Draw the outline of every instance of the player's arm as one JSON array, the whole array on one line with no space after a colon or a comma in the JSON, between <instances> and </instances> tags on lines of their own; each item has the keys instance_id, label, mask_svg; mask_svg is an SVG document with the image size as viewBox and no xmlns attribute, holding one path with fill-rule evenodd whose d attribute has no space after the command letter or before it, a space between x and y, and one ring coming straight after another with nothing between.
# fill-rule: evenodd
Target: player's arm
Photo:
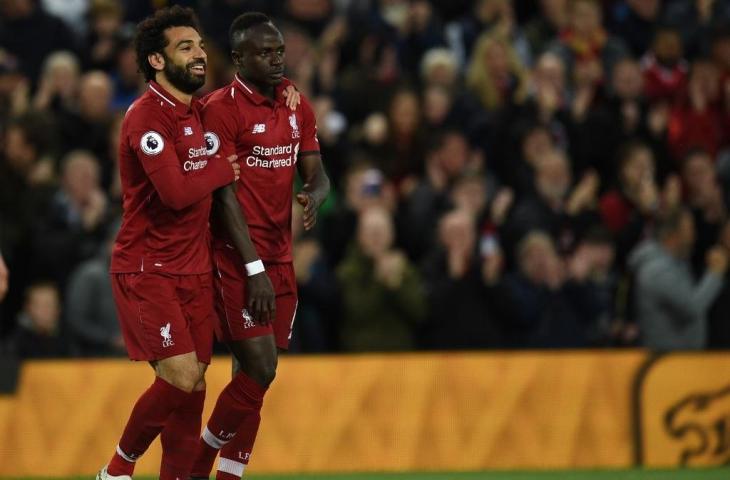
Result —
<instances>
[{"instance_id":1,"label":"player's arm","mask_svg":"<svg viewBox=\"0 0 730 480\"><path fill-rule=\"evenodd\" d=\"M264 324L274 320L276 307L274 289L251 239L247 223L236 194L236 185L232 184L216 190L213 195L214 201L212 215L220 219L227 228L234 247L242 257L247 277L246 291L247 299L247 308L256 321ZM207 132L206 136L212 142L214 154L229 156L234 154L238 129L236 121L237 116L228 111L225 105L209 102L202 112L202 120Z\"/></svg>"},{"instance_id":2,"label":"player's arm","mask_svg":"<svg viewBox=\"0 0 730 480\"><path fill-rule=\"evenodd\" d=\"M247 307L249 311L258 322L265 324L275 319L275 295L272 284L257 253L254 245L250 237L248 226L236 195L236 188L235 183L221 188L214 192L213 214L222 220L228 231L235 248L243 259L247 277Z\"/></svg>"},{"instance_id":3,"label":"player's arm","mask_svg":"<svg viewBox=\"0 0 730 480\"><path fill-rule=\"evenodd\" d=\"M209 162L208 168L197 174L184 175L174 145L174 137L171 131L175 124L162 114L152 115L138 128L130 130L128 140L164 205L174 210L181 210L202 200L216 189L237 179L239 174L239 167L235 162L235 158L230 158L223 161Z\"/></svg>"},{"instance_id":4,"label":"player's arm","mask_svg":"<svg viewBox=\"0 0 730 480\"><path fill-rule=\"evenodd\" d=\"M316 223L318 209L327 197L330 189L330 181L324 169L319 149L319 143L316 136L316 120L310 105L303 97L301 105L303 118L302 141L298 162L298 170L304 186L296 196L297 201L304 207L303 220L305 230L310 230Z\"/></svg>"}]
</instances>

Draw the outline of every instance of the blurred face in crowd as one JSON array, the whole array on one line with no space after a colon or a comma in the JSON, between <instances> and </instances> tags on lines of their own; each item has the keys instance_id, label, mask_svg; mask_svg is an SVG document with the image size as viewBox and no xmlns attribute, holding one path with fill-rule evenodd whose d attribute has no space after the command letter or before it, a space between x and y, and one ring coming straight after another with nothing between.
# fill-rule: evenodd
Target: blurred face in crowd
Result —
<instances>
[{"instance_id":1,"label":"blurred face in crowd","mask_svg":"<svg viewBox=\"0 0 730 480\"><path fill-rule=\"evenodd\" d=\"M120 50L117 55L117 72L122 83L126 86L131 86L140 82L140 77L138 74L138 68L136 60L136 53L130 44Z\"/></svg>"},{"instance_id":2,"label":"blurred face in crowd","mask_svg":"<svg viewBox=\"0 0 730 480\"><path fill-rule=\"evenodd\" d=\"M416 31L424 31L428 26L432 16L432 7L428 0L415 0L410 3L408 14L408 18L411 24Z\"/></svg>"},{"instance_id":3,"label":"blurred face in crowd","mask_svg":"<svg viewBox=\"0 0 730 480\"><path fill-rule=\"evenodd\" d=\"M33 0L0 0L0 12L1 16L10 19L22 18L31 14L34 10L34 5Z\"/></svg>"},{"instance_id":4,"label":"blurred face in crowd","mask_svg":"<svg viewBox=\"0 0 730 480\"><path fill-rule=\"evenodd\" d=\"M564 26L568 16L568 0L541 0L540 2L543 16L549 20L551 24L559 28Z\"/></svg>"},{"instance_id":5,"label":"blurred face in crowd","mask_svg":"<svg viewBox=\"0 0 730 480\"><path fill-rule=\"evenodd\" d=\"M473 252L476 246L476 235L474 219L473 215L467 211L458 209L445 214L439 222L439 239L441 243L448 251Z\"/></svg>"},{"instance_id":6,"label":"blurred face in crowd","mask_svg":"<svg viewBox=\"0 0 730 480\"><path fill-rule=\"evenodd\" d=\"M28 142L22 129L17 127L9 127L6 133L5 140L5 153L6 159L10 167L15 171L19 173L26 173L32 167L37 155L36 149Z\"/></svg>"},{"instance_id":7,"label":"blurred face in crowd","mask_svg":"<svg viewBox=\"0 0 730 480\"><path fill-rule=\"evenodd\" d=\"M470 153L468 144L465 138L462 134L455 132L450 132L444 136L443 146L438 150L439 160L439 164L448 177L452 178L462 173L467 163Z\"/></svg>"},{"instance_id":8,"label":"blurred face in crowd","mask_svg":"<svg viewBox=\"0 0 730 480\"><path fill-rule=\"evenodd\" d=\"M571 25L576 34L580 36L588 36L592 35L601 29L602 25L602 17L600 7L597 1L585 0L575 0L573 4L571 15Z\"/></svg>"},{"instance_id":9,"label":"blurred face in crowd","mask_svg":"<svg viewBox=\"0 0 730 480\"><path fill-rule=\"evenodd\" d=\"M623 166L620 173L623 186L627 190L633 191L638 189L641 182L645 179L654 179L655 169L655 164L653 154L649 148L642 147L633 149Z\"/></svg>"},{"instance_id":10,"label":"blurred face in crowd","mask_svg":"<svg viewBox=\"0 0 730 480\"><path fill-rule=\"evenodd\" d=\"M458 74L458 62L454 55L450 50L443 48L438 48L427 51L421 61L421 65L422 75L425 85L430 86L436 85L448 88L453 87L456 82Z\"/></svg>"},{"instance_id":11,"label":"blurred face in crowd","mask_svg":"<svg viewBox=\"0 0 730 480\"><path fill-rule=\"evenodd\" d=\"M483 180L476 176L461 177L453 187L451 194L452 203L459 209L470 213L475 216L481 213L486 206L487 198L487 191L486 186Z\"/></svg>"},{"instance_id":12,"label":"blurred face in crowd","mask_svg":"<svg viewBox=\"0 0 730 480\"><path fill-rule=\"evenodd\" d=\"M630 7L639 17L645 20L652 21L655 19L659 12L660 4L659 0L628 0L627 2Z\"/></svg>"},{"instance_id":13,"label":"blurred face in crowd","mask_svg":"<svg viewBox=\"0 0 730 480\"><path fill-rule=\"evenodd\" d=\"M452 103L452 98L450 94L446 89L436 86L432 86L427 89L424 94L424 117L428 124L433 125L441 125L445 120L451 109Z\"/></svg>"},{"instance_id":14,"label":"blurred face in crowd","mask_svg":"<svg viewBox=\"0 0 730 480\"><path fill-rule=\"evenodd\" d=\"M696 61L693 65L691 70L688 88L690 92L695 91L701 93L709 102L717 99L719 92L719 77L717 69L712 63L705 61Z\"/></svg>"},{"instance_id":15,"label":"blurred face in crowd","mask_svg":"<svg viewBox=\"0 0 730 480\"><path fill-rule=\"evenodd\" d=\"M508 52L505 45L501 41L496 40L489 42L484 51L484 63L491 77L497 79L502 79L510 75L510 69Z\"/></svg>"},{"instance_id":16,"label":"blurred face in crowd","mask_svg":"<svg viewBox=\"0 0 730 480\"><path fill-rule=\"evenodd\" d=\"M91 194L99 189L99 174L98 165L94 157L85 152L71 152L65 160L63 168L62 181L64 189L69 196L77 205L82 206L86 204Z\"/></svg>"},{"instance_id":17,"label":"blurred face in crowd","mask_svg":"<svg viewBox=\"0 0 730 480\"><path fill-rule=\"evenodd\" d=\"M682 57L683 53L682 41L679 32L671 30L663 30L658 32L653 43L653 49L657 59L661 64L672 68Z\"/></svg>"},{"instance_id":18,"label":"blurred face in crowd","mask_svg":"<svg viewBox=\"0 0 730 480\"><path fill-rule=\"evenodd\" d=\"M49 284L31 287L27 295L25 307L25 312L31 319L34 331L45 334L51 334L57 329L60 313L60 302L58 290Z\"/></svg>"},{"instance_id":19,"label":"blurred face in crowd","mask_svg":"<svg viewBox=\"0 0 730 480\"><path fill-rule=\"evenodd\" d=\"M347 204L353 210L357 212L362 212L373 207L384 207L388 208L390 205L390 195L392 195L392 185L387 182L381 171L374 168L356 168L347 174L345 182Z\"/></svg>"},{"instance_id":20,"label":"blurred face in crowd","mask_svg":"<svg viewBox=\"0 0 730 480\"><path fill-rule=\"evenodd\" d=\"M693 200L700 200L703 196L712 192L716 185L716 175L713 160L708 154L702 152L698 152L687 158L682 170L682 175L689 197Z\"/></svg>"},{"instance_id":21,"label":"blurred face in crowd","mask_svg":"<svg viewBox=\"0 0 730 480\"><path fill-rule=\"evenodd\" d=\"M86 74L82 77L79 94L79 106L81 114L87 119L94 120L104 119L109 115L111 108L111 103L113 95L113 86L110 78L106 73L99 71L95 71Z\"/></svg>"},{"instance_id":22,"label":"blurred face in crowd","mask_svg":"<svg viewBox=\"0 0 730 480\"><path fill-rule=\"evenodd\" d=\"M557 55L548 52L540 56L535 66L533 73L534 82L537 89L547 87L552 88L557 95L562 95L565 90L565 84L566 80L565 73L565 66L562 60Z\"/></svg>"},{"instance_id":23,"label":"blurred face in crowd","mask_svg":"<svg viewBox=\"0 0 730 480\"><path fill-rule=\"evenodd\" d=\"M643 92L643 77L638 62L631 60L623 60L616 64L613 71L612 80L612 87L617 97L622 100L634 100L640 98Z\"/></svg>"},{"instance_id":24,"label":"blurred face in crowd","mask_svg":"<svg viewBox=\"0 0 730 480\"><path fill-rule=\"evenodd\" d=\"M205 84L207 64L207 55L204 49L204 43L198 32L192 27L181 26L165 29L165 35L169 44L163 49L164 67L163 72L168 81L177 89L187 94L192 94Z\"/></svg>"},{"instance_id":25,"label":"blurred face in crowd","mask_svg":"<svg viewBox=\"0 0 730 480\"><path fill-rule=\"evenodd\" d=\"M518 250L518 260L521 273L534 284L541 284L546 274L555 264L560 262L559 258L552 240L548 235L542 232L530 232L520 243Z\"/></svg>"},{"instance_id":26,"label":"blurred face in crowd","mask_svg":"<svg viewBox=\"0 0 730 480\"><path fill-rule=\"evenodd\" d=\"M568 163L566 158L561 152L552 152L538 161L535 176L537 190L541 196L549 202L561 202L565 197L571 184L571 175Z\"/></svg>"},{"instance_id":27,"label":"blurred face in crowd","mask_svg":"<svg viewBox=\"0 0 730 480\"><path fill-rule=\"evenodd\" d=\"M44 63L44 67L42 75L41 83L46 85L55 93L66 99L73 97L76 93L79 83L79 77L80 75L78 62L75 56L64 51L51 54Z\"/></svg>"},{"instance_id":28,"label":"blurred face in crowd","mask_svg":"<svg viewBox=\"0 0 730 480\"><path fill-rule=\"evenodd\" d=\"M730 35L725 35L713 41L712 48L712 57L715 63L723 69L726 70L730 69Z\"/></svg>"},{"instance_id":29,"label":"blurred face in crowd","mask_svg":"<svg viewBox=\"0 0 730 480\"><path fill-rule=\"evenodd\" d=\"M122 24L123 17L121 8L116 2L107 0L102 2L97 2L98 6L92 12L91 25L94 32L100 37L111 37L118 31Z\"/></svg>"},{"instance_id":30,"label":"blurred face in crowd","mask_svg":"<svg viewBox=\"0 0 730 480\"><path fill-rule=\"evenodd\" d=\"M392 217L385 209L377 207L372 207L361 213L359 220L357 235L358 244L365 255L371 258L377 258L391 249L394 238L394 230Z\"/></svg>"},{"instance_id":31,"label":"blurred face in crowd","mask_svg":"<svg viewBox=\"0 0 730 480\"><path fill-rule=\"evenodd\" d=\"M408 90L399 92L395 96L391 102L389 115L393 132L397 135L410 135L414 133L418 127L420 120L420 114L419 99L415 92Z\"/></svg>"},{"instance_id":32,"label":"blurred face in crowd","mask_svg":"<svg viewBox=\"0 0 730 480\"><path fill-rule=\"evenodd\" d=\"M529 131L524 137L522 143L522 155L526 162L534 167L539 160L544 156L550 153L554 150L554 143L548 131L542 127L536 127Z\"/></svg>"}]
</instances>

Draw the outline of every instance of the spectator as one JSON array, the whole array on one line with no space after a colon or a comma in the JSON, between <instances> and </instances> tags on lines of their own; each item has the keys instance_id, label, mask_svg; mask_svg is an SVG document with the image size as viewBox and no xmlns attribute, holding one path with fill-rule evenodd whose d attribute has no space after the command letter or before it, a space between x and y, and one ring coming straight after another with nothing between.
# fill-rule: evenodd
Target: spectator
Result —
<instances>
[{"instance_id":1,"label":"spectator","mask_svg":"<svg viewBox=\"0 0 730 480\"><path fill-rule=\"evenodd\" d=\"M351 246L346 257L337 269L337 276L342 288L343 308L343 318L340 329L341 347L346 351L374 351L409 350L415 347L413 328L421 322L425 314L425 300L423 288L418 272L402 252L393 248L394 232L393 219L387 211L381 208L370 208L361 213L358 224L357 238Z\"/></svg>"},{"instance_id":2,"label":"spectator","mask_svg":"<svg viewBox=\"0 0 730 480\"><path fill-rule=\"evenodd\" d=\"M39 113L28 113L11 119L5 132L3 156L0 160L0 223L3 227L0 231L0 243L10 270L14 272L14 281L3 307L6 313L3 317L6 322L14 321L23 302L22 293L30 281L30 262L32 258L32 229L39 216L44 212L54 189L52 184L55 179L55 161L52 155L54 148L55 133L52 119L47 115Z\"/></svg>"},{"instance_id":3,"label":"spectator","mask_svg":"<svg viewBox=\"0 0 730 480\"><path fill-rule=\"evenodd\" d=\"M559 151L554 151L539 160L535 166L535 171L533 188L535 193L527 195L519 202L510 213L505 226L505 245L516 245L529 231L540 230L550 234L561 252L569 250L581 232L598 221L596 210L598 191L600 180L594 172L587 172L571 190L571 172L567 157ZM509 258L513 258L513 252L509 252Z\"/></svg>"},{"instance_id":4,"label":"spectator","mask_svg":"<svg viewBox=\"0 0 730 480\"><path fill-rule=\"evenodd\" d=\"M645 89L646 95L650 101L662 101L673 102L679 97L686 87L689 68L687 62L683 57L683 48L681 36L675 28L669 27L661 27L655 32L651 48L642 58L641 65L645 81Z\"/></svg>"},{"instance_id":5,"label":"spectator","mask_svg":"<svg viewBox=\"0 0 730 480\"><path fill-rule=\"evenodd\" d=\"M588 347L594 335L596 318L601 314L601 304L588 290L570 281L571 270L567 269L566 262L558 255L551 237L538 229L527 233L517 246L517 260L518 270L507 275L504 282L504 289L511 303L510 314L506 317L504 329L507 346L519 348L553 348ZM590 257L574 261L581 267L572 266L573 271L590 272L594 267ZM584 281L588 273L582 273L580 279Z\"/></svg>"},{"instance_id":6,"label":"spectator","mask_svg":"<svg viewBox=\"0 0 730 480\"><path fill-rule=\"evenodd\" d=\"M426 0L412 0L408 6L408 13L399 34L398 46L400 63L410 73L410 77L414 79L418 77L418 69L425 51L444 45L443 30L430 2Z\"/></svg>"},{"instance_id":7,"label":"spectator","mask_svg":"<svg viewBox=\"0 0 730 480\"><path fill-rule=\"evenodd\" d=\"M391 101L388 110L388 135L384 146L383 155L379 167L389 179L398 182L408 177L420 174L422 170L422 163L423 153L422 146L425 140L421 117L420 100L415 91L408 89L397 91Z\"/></svg>"},{"instance_id":8,"label":"spectator","mask_svg":"<svg viewBox=\"0 0 730 480\"><path fill-rule=\"evenodd\" d=\"M662 22L679 28L682 34L683 42L688 52L692 57L708 53L708 44L710 37L711 27L714 22L722 22L730 19L730 4L722 1L688 0L671 0L665 8Z\"/></svg>"},{"instance_id":9,"label":"spectator","mask_svg":"<svg viewBox=\"0 0 730 480\"><path fill-rule=\"evenodd\" d=\"M333 268L341 262L352 238L354 238L357 227L358 219L362 212L371 207L377 206L394 212L396 204L396 193L393 184L386 179L381 171L377 169L365 158L360 157L350 168L345 176L343 197L337 207L323 219L322 239L330 264Z\"/></svg>"},{"instance_id":10,"label":"spectator","mask_svg":"<svg viewBox=\"0 0 730 480\"><path fill-rule=\"evenodd\" d=\"M489 34L500 37L509 45L509 49L514 52L520 63L527 65L531 65L531 54L530 45L517 24L511 0L477 0L474 4L471 14L465 16L458 22L451 24L449 28L451 48L455 51L459 58L464 59L461 63L465 63L468 59L473 57L478 47L480 35Z\"/></svg>"},{"instance_id":11,"label":"spectator","mask_svg":"<svg viewBox=\"0 0 730 480\"><path fill-rule=\"evenodd\" d=\"M694 221L696 241L693 250L691 259L694 273L699 276L704 272L707 252L716 244L727 218L727 207L723 192L716 173L713 159L705 152L701 150L694 150L687 154L682 167L682 178L685 189L685 202L692 213Z\"/></svg>"},{"instance_id":12,"label":"spectator","mask_svg":"<svg viewBox=\"0 0 730 480\"><path fill-rule=\"evenodd\" d=\"M421 342L426 348L449 349L502 347L500 299L498 287L503 263L499 247L495 242L482 256L478 249L475 217L472 212L458 209L446 214L439 220L437 248L427 256L422 269L428 297L428 315L421 334Z\"/></svg>"},{"instance_id":13,"label":"spectator","mask_svg":"<svg viewBox=\"0 0 730 480\"><path fill-rule=\"evenodd\" d=\"M477 97L482 108L488 112L492 112L498 109L513 105L519 105L525 100L527 91L526 74L523 65L509 43L500 36L495 34L484 33L479 37L467 69L466 78L466 84L471 93Z\"/></svg>"},{"instance_id":14,"label":"spectator","mask_svg":"<svg viewBox=\"0 0 730 480\"><path fill-rule=\"evenodd\" d=\"M78 265L70 275L65 300L65 316L69 330L70 341L76 353L82 356L97 357L120 355L125 353L124 343L116 316L109 273L111 251L118 229L118 223L110 229L105 243L98 255Z\"/></svg>"},{"instance_id":15,"label":"spectator","mask_svg":"<svg viewBox=\"0 0 730 480\"><path fill-rule=\"evenodd\" d=\"M442 48L435 48L425 52L421 61L420 68L420 76L422 84L426 87L433 86L437 86L451 90L455 88L459 79L459 67L457 58L450 49Z\"/></svg>"},{"instance_id":16,"label":"spectator","mask_svg":"<svg viewBox=\"0 0 730 480\"><path fill-rule=\"evenodd\" d=\"M50 276L64 289L66 279L75 265L95 255L103 242L109 218L108 201L100 185L98 162L91 153L84 151L73 151L63 159L61 184L55 193L45 215L38 218L34 238L33 272Z\"/></svg>"},{"instance_id":17,"label":"spectator","mask_svg":"<svg viewBox=\"0 0 730 480\"><path fill-rule=\"evenodd\" d=\"M55 112L73 108L78 94L80 71L80 65L78 59L71 51L59 51L51 54L45 59L38 88L33 99L33 107L38 110L46 110Z\"/></svg>"},{"instance_id":18,"label":"spectator","mask_svg":"<svg viewBox=\"0 0 730 480\"><path fill-rule=\"evenodd\" d=\"M18 61L22 72L35 84L39 76L41 66L45 58L53 51L62 50L76 51L76 42L71 31L61 20L45 12L38 4L37 0L15 0L0 2L0 49L4 49ZM40 31L45 39L54 39L51 41L38 41Z\"/></svg>"},{"instance_id":19,"label":"spectator","mask_svg":"<svg viewBox=\"0 0 730 480\"><path fill-rule=\"evenodd\" d=\"M568 6L569 0L540 0L541 13L528 23L525 28L525 34L534 55L541 55L548 47L554 38L567 27L568 19Z\"/></svg>"},{"instance_id":20,"label":"spectator","mask_svg":"<svg viewBox=\"0 0 730 480\"><path fill-rule=\"evenodd\" d=\"M654 218L664 202L665 207L672 208L678 200L679 188L676 178L672 177L661 190L656 178L654 157L652 152L646 145L639 142L631 142L621 147L618 157L617 185L600 198L600 211L604 226L613 234L617 246L619 265L623 266L628 255L638 242L648 235Z\"/></svg>"},{"instance_id":21,"label":"spectator","mask_svg":"<svg viewBox=\"0 0 730 480\"><path fill-rule=\"evenodd\" d=\"M712 63L704 60L699 60L694 62L691 69L686 92L684 96L672 109L669 121L668 136L668 144L673 157L678 161L692 148L702 148L714 156L726 140L724 136L718 104L719 96L719 77L717 69Z\"/></svg>"},{"instance_id":22,"label":"spectator","mask_svg":"<svg viewBox=\"0 0 730 480\"><path fill-rule=\"evenodd\" d=\"M106 159L109 151L109 132L113 117L111 109L111 104L113 93L113 85L108 75L100 71L91 71L84 74L80 80L78 97L73 109L65 109L59 113L59 128L62 138L62 153L67 153L73 150L82 149L91 151L97 159ZM108 163L100 164L102 177L107 185L111 175L111 167Z\"/></svg>"},{"instance_id":23,"label":"spectator","mask_svg":"<svg viewBox=\"0 0 730 480\"><path fill-rule=\"evenodd\" d=\"M625 41L633 56L637 58L642 56L648 49L651 41L652 33L661 13L661 0L623 0L615 3L612 12L612 32Z\"/></svg>"},{"instance_id":24,"label":"spectator","mask_svg":"<svg viewBox=\"0 0 730 480\"><path fill-rule=\"evenodd\" d=\"M708 314L708 342L707 347L714 349L726 349L730 348L730 322L726 319L730 318L730 282L726 273L722 289L712 306ZM730 222L726 222L721 231L719 242L725 249L730 249Z\"/></svg>"},{"instance_id":25,"label":"spectator","mask_svg":"<svg viewBox=\"0 0 730 480\"><path fill-rule=\"evenodd\" d=\"M708 252L706 260L707 271L698 282L693 279L689 260L695 240L693 217L687 209L679 208L662 217L656 228L656 238L645 241L632 253L629 261L635 277L635 293L636 309L643 345L654 350L669 350L702 349L707 345L707 312L723 287L723 278L728 266L728 253L723 247L715 246Z\"/></svg>"},{"instance_id":26,"label":"spectator","mask_svg":"<svg viewBox=\"0 0 730 480\"><path fill-rule=\"evenodd\" d=\"M62 357L69 354L68 345L61 333L61 327L60 323L61 311L60 295L54 283L38 282L28 287L25 293L25 303L17 322L18 326L11 342L12 346L20 359Z\"/></svg>"},{"instance_id":27,"label":"spectator","mask_svg":"<svg viewBox=\"0 0 730 480\"><path fill-rule=\"evenodd\" d=\"M290 351L301 352L328 352L336 349L336 328L341 318L338 287L335 276L329 266L324 248L314 235L310 235L304 232L302 218L303 208L296 202L293 207L292 224L293 258L297 284L298 296L297 313Z\"/></svg>"},{"instance_id":28,"label":"spectator","mask_svg":"<svg viewBox=\"0 0 730 480\"><path fill-rule=\"evenodd\" d=\"M573 71L576 79L584 78L587 83L600 84L604 78L609 77L614 64L620 59L627 55L627 48L622 40L609 34L602 25L602 15L600 2L596 0L574 0L570 3L569 14L569 21L566 28L560 32L559 39L549 48L562 57L569 71Z\"/></svg>"},{"instance_id":29,"label":"spectator","mask_svg":"<svg viewBox=\"0 0 730 480\"><path fill-rule=\"evenodd\" d=\"M404 199L401 222L402 232L402 239L411 258L417 261L432 247L435 236L435 227L433 219L437 218L449 208L449 193L454 181L466 171L470 156L469 146L463 134L453 130L444 132L431 140L426 157L426 172L424 176L408 196Z\"/></svg>"},{"instance_id":30,"label":"spectator","mask_svg":"<svg viewBox=\"0 0 730 480\"><path fill-rule=\"evenodd\" d=\"M86 34L86 43L88 50L88 58L87 62L91 68L109 72L115 67L118 44L117 36L122 28L124 13L121 4L112 0L93 0L90 5L89 18L89 28Z\"/></svg>"}]
</instances>

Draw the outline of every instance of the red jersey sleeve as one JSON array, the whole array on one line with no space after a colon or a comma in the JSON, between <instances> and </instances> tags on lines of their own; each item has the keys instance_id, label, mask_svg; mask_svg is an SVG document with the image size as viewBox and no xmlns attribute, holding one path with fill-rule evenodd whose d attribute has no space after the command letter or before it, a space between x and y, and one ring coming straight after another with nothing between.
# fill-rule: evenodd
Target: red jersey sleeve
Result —
<instances>
[{"instance_id":1,"label":"red jersey sleeve","mask_svg":"<svg viewBox=\"0 0 730 480\"><path fill-rule=\"evenodd\" d=\"M210 162L212 167L197 175L185 175L175 147L175 139L172 133L176 124L176 120L165 115L164 111L147 110L134 113L135 117L129 119L130 125L128 136L130 147L136 155L164 205L174 210L184 209L201 200L218 188L234 181L234 172L230 166L220 162ZM136 116L143 112L144 121L137 121Z\"/></svg>"},{"instance_id":2,"label":"red jersey sleeve","mask_svg":"<svg viewBox=\"0 0 730 480\"><path fill-rule=\"evenodd\" d=\"M300 153L313 152L319 152L320 149L317 137L317 131L316 118L309 102L304 96L301 96L301 106L300 104L302 119L302 140L300 148Z\"/></svg>"},{"instance_id":3,"label":"red jersey sleeve","mask_svg":"<svg viewBox=\"0 0 730 480\"><path fill-rule=\"evenodd\" d=\"M145 172L149 176L160 168L168 166L179 166L180 163L176 152L174 135L175 119L170 117L165 110L160 108L154 109L135 107L129 112L128 125L128 138L129 146L139 160Z\"/></svg>"},{"instance_id":4,"label":"red jersey sleeve","mask_svg":"<svg viewBox=\"0 0 730 480\"><path fill-rule=\"evenodd\" d=\"M238 137L239 127L238 118L239 114L235 105L231 102L226 102L218 98L210 98L201 110L201 120L205 130L205 134L206 142L209 147L210 156L219 155L221 160L225 160L230 156L236 154L236 142Z\"/></svg>"}]
</instances>

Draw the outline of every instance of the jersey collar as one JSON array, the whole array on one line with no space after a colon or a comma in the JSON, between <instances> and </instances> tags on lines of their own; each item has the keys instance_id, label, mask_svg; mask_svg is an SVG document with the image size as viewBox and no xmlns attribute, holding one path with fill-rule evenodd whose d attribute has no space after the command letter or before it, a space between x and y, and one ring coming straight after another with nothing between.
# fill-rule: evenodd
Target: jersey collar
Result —
<instances>
[{"instance_id":1,"label":"jersey collar","mask_svg":"<svg viewBox=\"0 0 730 480\"><path fill-rule=\"evenodd\" d=\"M150 93L159 97L162 102L175 108L175 109L180 115L188 114L192 106L197 99L193 98L190 106L178 100L171 94L156 82L152 80L148 83L148 88Z\"/></svg>"},{"instance_id":2,"label":"jersey collar","mask_svg":"<svg viewBox=\"0 0 730 480\"><path fill-rule=\"evenodd\" d=\"M236 74L233 82L236 88L254 103L258 105L272 101L261 94L256 90L245 82ZM283 103L284 99L281 93L291 82L286 78L282 78L282 81L276 86L275 91L276 102Z\"/></svg>"}]
</instances>

